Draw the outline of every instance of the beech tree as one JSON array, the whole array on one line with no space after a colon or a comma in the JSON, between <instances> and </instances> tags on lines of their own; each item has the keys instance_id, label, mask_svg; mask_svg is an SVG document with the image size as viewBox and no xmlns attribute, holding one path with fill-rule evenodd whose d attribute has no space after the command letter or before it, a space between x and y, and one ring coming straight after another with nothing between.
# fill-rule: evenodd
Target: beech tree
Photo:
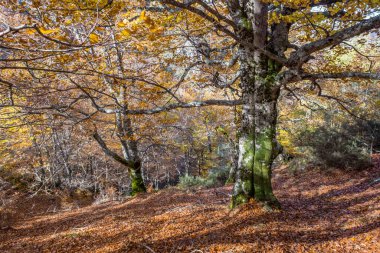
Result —
<instances>
[{"instance_id":1,"label":"beech tree","mask_svg":"<svg viewBox=\"0 0 380 253\"><path fill-rule=\"evenodd\" d=\"M271 166L278 152L276 141L278 102L282 91L293 93L296 85L308 85L318 96L330 99L334 98L323 93L324 79L380 79L377 65L372 63L367 66L342 66L332 64L326 56L330 50L342 55L348 50L364 55L351 41L354 37L363 39L365 44L371 44L368 38L373 35L377 38L380 25L379 2L375 0L355 1L331 0L229 0L215 1L211 0L105 1L80 1L68 0L63 3L59 1L46 1L42 8L40 1L21 1L27 20L21 25L5 24L0 34L2 48L6 54L1 61L0 71L9 71L1 83L8 88L9 106L26 109L32 112L46 110L54 111L56 115L83 120L94 119L98 114L115 116L116 131L122 147L123 157L110 149L99 132L95 131L93 136L105 153L129 168L129 172L136 181L134 193L146 190L140 175L141 160L131 121L134 115L152 115L176 109L206 106L234 106L241 105L240 128L238 135L239 154L232 200L233 207L253 199L278 208L279 203L273 193L271 183ZM21 73L32 81L43 83L45 88L53 85L52 80L64 86L55 88L55 92L66 94L64 98L42 108L37 102L30 106L16 104L26 102L13 96L15 73ZM10 9L17 9L21 6L7 1ZM133 98L133 89L138 90L139 98ZM208 94L207 96L194 95L193 91ZM219 92L208 92L210 87L216 88ZM43 42L47 49L36 47ZM29 54L27 58L23 57L24 52ZM191 88L185 90L184 84Z\"/></svg>"},{"instance_id":2,"label":"beech tree","mask_svg":"<svg viewBox=\"0 0 380 253\"><path fill-rule=\"evenodd\" d=\"M178 108L187 108L214 105L236 105L236 101L214 99L198 101L185 101L185 96L177 96L172 90L179 92L186 90L182 86L191 69L180 66L180 62L173 66L184 69L171 74L167 67L173 61L160 56L168 51L179 51L175 48L173 36L166 34L165 40L161 40L162 26L171 27L175 22L169 11L169 18L148 16L144 8L145 4L133 1L44 1L44 6L38 1L14 3L8 0L2 11L6 13L17 13L14 17L7 16L0 33L0 45L4 56L0 60L3 77L0 81L4 89L1 108L13 108L15 112L12 117L27 119L33 124L36 115L49 115L60 119L58 124L81 124L99 145L106 155L126 168L131 180L132 195L146 190L143 180L140 141L143 132L136 133L136 129L144 127L141 118L136 120L137 115L149 115L166 112ZM111 141L107 136L110 132L115 133ZM38 124L44 124L44 119L40 116ZM183 46L180 39L178 49ZM158 14L163 13L159 7ZM155 118L155 124L160 120Z\"/></svg>"},{"instance_id":3,"label":"beech tree","mask_svg":"<svg viewBox=\"0 0 380 253\"><path fill-rule=\"evenodd\" d=\"M326 79L353 78L372 79L380 79L380 74L373 69L360 71L354 70L323 72L323 66L310 67L318 61L314 60L326 51L347 43L350 39L367 33L371 31L377 33L380 26L379 1L302 0L288 1L247 0L211 1L194 0L190 1L161 0L163 4L190 12L198 15L212 24L215 31L231 38L238 44L238 51L237 56L239 61L240 83L243 104L241 124L239 135L239 162L232 200L232 207L248 201L252 198L275 207L280 205L272 192L271 179L271 166L277 153L275 141L276 137L277 111L277 105L281 89L288 89L290 83L310 81L318 90L319 94L323 95L319 81Z\"/></svg>"}]
</instances>

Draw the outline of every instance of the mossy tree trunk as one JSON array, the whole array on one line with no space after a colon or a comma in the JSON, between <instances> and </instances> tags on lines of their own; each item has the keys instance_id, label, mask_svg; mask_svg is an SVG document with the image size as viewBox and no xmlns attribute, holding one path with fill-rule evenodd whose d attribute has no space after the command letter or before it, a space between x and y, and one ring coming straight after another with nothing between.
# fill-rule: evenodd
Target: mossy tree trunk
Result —
<instances>
[{"instance_id":1,"label":"mossy tree trunk","mask_svg":"<svg viewBox=\"0 0 380 253\"><path fill-rule=\"evenodd\" d=\"M141 167L141 161L137 161L133 164L133 168L130 169L131 187L131 195L134 196L139 193L144 192L146 192L146 188L144 183L143 178Z\"/></svg>"},{"instance_id":2,"label":"mossy tree trunk","mask_svg":"<svg viewBox=\"0 0 380 253\"><path fill-rule=\"evenodd\" d=\"M114 88L111 83L106 82L113 96L117 99L119 107L115 114L115 118L116 136L118 137L121 149L123 155L121 156L109 148L98 132L95 132L93 136L105 153L116 161L125 166L130 178L131 194L133 196L141 192L146 192L146 188L144 184L142 169L142 163L139 154L137 137L134 130L130 116L127 114L128 106L126 96L126 84L119 85L117 90Z\"/></svg>"},{"instance_id":3,"label":"mossy tree trunk","mask_svg":"<svg viewBox=\"0 0 380 253\"><path fill-rule=\"evenodd\" d=\"M251 50L243 46L240 46L239 51L240 70L241 80L242 99L244 103L242 107L240 126L238 137L238 160L237 171L235 172L235 176L232 203L231 202L232 207L248 202L250 198L254 197L253 178L254 144L254 137L255 133L254 128L254 104L255 82L255 70L256 64L252 55ZM235 6L231 6L235 11L234 17L240 17L241 21L235 19L235 23L241 24L239 32L239 36L250 43L253 43L254 34L245 12Z\"/></svg>"},{"instance_id":4,"label":"mossy tree trunk","mask_svg":"<svg viewBox=\"0 0 380 253\"><path fill-rule=\"evenodd\" d=\"M239 135L239 156L238 169L236 175L232 203L232 207L248 202L250 198L261 202L265 202L274 207L279 207L279 204L273 193L271 183L271 168L277 153L276 148L277 102L279 95L279 87L276 82L276 72L271 75L267 73L265 77L256 76L255 81L257 88L253 94L249 94L248 103L243 105L241 129Z\"/></svg>"},{"instance_id":5,"label":"mossy tree trunk","mask_svg":"<svg viewBox=\"0 0 380 253\"><path fill-rule=\"evenodd\" d=\"M233 192L232 205L233 207L249 201L249 199L254 197L253 178L254 154L255 151L254 146L255 139L254 126L254 120L253 113L254 109L253 100L254 96L250 93L246 93L243 97L245 104L243 105L242 114L241 126L239 131L238 150L239 154L237 171L235 173L235 182Z\"/></svg>"},{"instance_id":6,"label":"mossy tree trunk","mask_svg":"<svg viewBox=\"0 0 380 253\"><path fill-rule=\"evenodd\" d=\"M254 179L254 198L259 201L267 203L275 207L279 207L279 203L273 194L271 182L271 168L277 153L276 136L277 114L277 102L279 95L279 86L277 86L274 78L275 74L274 72L272 77L270 73L264 79L260 78L259 86L255 94L255 134L253 175Z\"/></svg>"},{"instance_id":7,"label":"mossy tree trunk","mask_svg":"<svg viewBox=\"0 0 380 253\"><path fill-rule=\"evenodd\" d=\"M239 158L238 169L236 176L231 206L233 207L247 202L251 199L266 203L274 207L279 207L279 203L273 194L271 180L271 169L276 152L276 146L277 102L279 95L280 88L279 75L282 66L275 63L258 50L241 46L239 53L241 80L241 84L243 104L241 125L239 135ZM240 12L234 13L240 16L243 21L240 22L234 21L239 24L250 24L244 26L241 30L247 29L240 36L246 43L250 43L257 48L266 48L271 51L278 54L283 54L284 48L280 47L272 48L268 45L274 44L268 40L276 40L287 41L287 37L281 37L280 31L285 32L289 27L282 25L271 27L273 34L279 34L275 37L268 39L268 9L267 5L257 0L251 0L245 5L243 10L237 8Z\"/></svg>"}]
</instances>

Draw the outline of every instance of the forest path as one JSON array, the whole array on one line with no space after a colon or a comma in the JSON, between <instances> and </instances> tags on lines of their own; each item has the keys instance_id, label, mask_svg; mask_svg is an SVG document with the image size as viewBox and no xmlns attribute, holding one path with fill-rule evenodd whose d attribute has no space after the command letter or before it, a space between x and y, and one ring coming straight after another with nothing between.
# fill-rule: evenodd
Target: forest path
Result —
<instances>
[{"instance_id":1,"label":"forest path","mask_svg":"<svg viewBox=\"0 0 380 253\"><path fill-rule=\"evenodd\" d=\"M282 211L269 212L262 209L254 202L232 211L228 209L230 187L225 187L187 192L170 189L163 190L156 193L148 193L122 202L109 202L66 211L60 211L55 213L24 216L13 225L11 229L0 230L0 252L164 252L321 252L380 252L380 160L378 155L376 167L363 171L349 173L336 170L326 171L313 170L292 174L284 166L274 171L274 189L283 207ZM32 209L30 202L25 202L21 209Z\"/></svg>"}]
</instances>

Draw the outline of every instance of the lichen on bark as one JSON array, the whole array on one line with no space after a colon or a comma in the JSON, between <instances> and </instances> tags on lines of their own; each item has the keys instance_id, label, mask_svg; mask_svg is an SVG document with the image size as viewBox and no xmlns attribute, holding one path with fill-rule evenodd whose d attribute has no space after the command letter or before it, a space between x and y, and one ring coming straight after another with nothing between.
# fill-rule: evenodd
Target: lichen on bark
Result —
<instances>
[{"instance_id":1,"label":"lichen on bark","mask_svg":"<svg viewBox=\"0 0 380 253\"><path fill-rule=\"evenodd\" d=\"M247 135L242 135L239 139L239 154L238 169L236 177L231 205L232 208L243 203L247 203L254 195L253 188L253 174L254 152L254 134L249 134Z\"/></svg>"}]
</instances>

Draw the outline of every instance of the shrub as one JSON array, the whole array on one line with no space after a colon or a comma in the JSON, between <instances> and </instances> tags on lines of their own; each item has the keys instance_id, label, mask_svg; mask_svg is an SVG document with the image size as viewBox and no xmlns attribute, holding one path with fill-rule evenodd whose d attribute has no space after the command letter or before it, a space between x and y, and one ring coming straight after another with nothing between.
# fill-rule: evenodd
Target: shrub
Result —
<instances>
[{"instance_id":1,"label":"shrub","mask_svg":"<svg viewBox=\"0 0 380 253\"><path fill-rule=\"evenodd\" d=\"M223 186L228 178L228 175L229 171L227 167L226 168L218 169L210 169L208 173L207 177L195 176L183 176L179 178L179 180L178 187L182 189L203 188L211 188L216 187Z\"/></svg>"},{"instance_id":2,"label":"shrub","mask_svg":"<svg viewBox=\"0 0 380 253\"><path fill-rule=\"evenodd\" d=\"M368 167L371 165L370 154L370 149L363 133L359 131L358 132L350 131L354 128L347 125L340 128L330 128L322 126L312 131L305 131L300 134L296 144L304 148L304 157L306 157L314 163L323 167L333 167L345 169L353 169L351 168L359 169Z\"/></svg>"},{"instance_id":3,"label":"shrub","mask_svg":"<svg viewBox=\"0 0 380 253\"><path fill-rule=\"evenodd\" d=\"M289 169L291 173L296 174L297 172L305 170L313 163L310 157L308 156L298 156L293 159L291 159L288 163L288 169Z\"/></svg>"},{"instance_id":4,"label":"shrub","mask_svg":"<svg viewBox=\"0 0 380 253\"><path fill-rule=\"evenodd\" d=\"M17 170L11 167L6 167L4 166L0 168L0 177L4 179L6 182L10 183L15 190L24 191L26 191L30 189L28 188L33 188L34 179L32 174L25 172L20 172Z\"/></svg>"},{"instance_id":5,"label":"shrub","mask_svg":"<svg viewBox=\"0 0 380 253\"><path fill-rule=\"evenodd\" d=\"M191 176L187 175L179 178L179 180L178 187L182 189L201 188L207 188L208 184L207 179L199 176Z\"/></svg>"}]
</instances>

